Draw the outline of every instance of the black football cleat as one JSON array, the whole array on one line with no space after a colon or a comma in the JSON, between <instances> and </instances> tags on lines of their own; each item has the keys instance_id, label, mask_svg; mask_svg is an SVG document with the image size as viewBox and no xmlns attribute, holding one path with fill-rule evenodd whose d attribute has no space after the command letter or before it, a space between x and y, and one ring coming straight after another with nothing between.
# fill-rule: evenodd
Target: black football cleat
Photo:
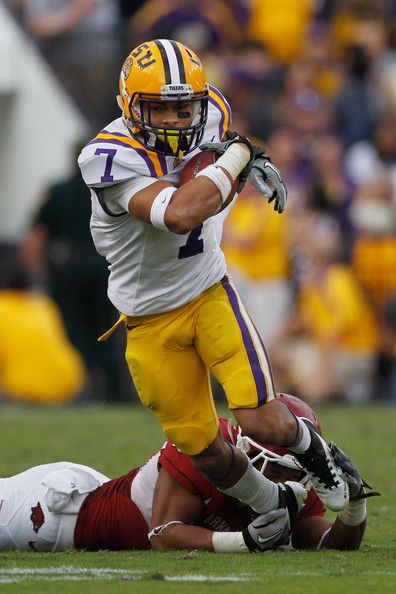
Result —
<instances>
[{"instance_id":1,"label":"black football cleat","mask_svg":"<svg viewBox=\"0 0 396 594\"><path fill-rule=\"evenodd\" d=\"M371 486L361 477L358 469L352 460L332 441L329 445L330 450L335 462L340 468L345 479L348 482L350 495L350 501L356 501L374 496L380 496L380 493L373 491Z\"/></svg>"},{"instance_id":2,"label":"black football cleat","mask_svg":"<svg viewBox=\"0 0 396 594\"><path fill-rule=\"evenodd\" d=\"M311 437L311 443L307 451L303 453L298 453L292 452L295 458L307 473L318 496L327 507L334 511L341 511L350 500L348 484L342 475L342 470L335 462L328 445L311 422L306 419L301 419L309 429Z\"/></svg>"}]
</instances>

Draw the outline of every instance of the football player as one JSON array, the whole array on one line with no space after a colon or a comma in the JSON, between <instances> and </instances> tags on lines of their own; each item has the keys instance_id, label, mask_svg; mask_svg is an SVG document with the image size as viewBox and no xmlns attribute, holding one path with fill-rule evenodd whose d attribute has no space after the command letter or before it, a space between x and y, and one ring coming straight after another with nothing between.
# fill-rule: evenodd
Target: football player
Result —
<instances>
[{"instance_id":1,"label":"football player","mask_svg":"<svg viewBox=\"0 0 396 594\"><path fill-rule=\"evenodd\" d=\"M248 438L228 421L220 419L220 427L225 441L247 453L258 470L285 489L292 484L300 496L291 514L284 509L278 509L259 516L253 509L220 491L193 465L191 458L182 453L169 441L141 467L113 480L86 466L65 462L38 466L13 477L0 479L0 550L15 549L42 551L60 551L72 548L95 550L142 550L152 548L157 549L196 549L220 552L246 552L291 547L308 549L325 547L336 549L358 549L364 533L366 518L366 503L363 484L356 469L343 453L341 463L350 483L354 501L350 501L332 525L324 516L325 510L302 467L288 450L261 445ZM307 419L319 430L319 423L312 410L300 400L290 395L279 394L278 398L298 417Z\"/></svg>"},{"instance_id":2,"label":"football player","mask_svg":"<svg viewBox=\"0 0 396 594\"><path fill-rule=\"evenodd\" d=\"M244 452L224 440L214 405L209 376L209 370L223 386L230 408L245 434L258 441L290 448L309 475L321 499L333 510L342 510L349 501L349 488L327 445L311 424L297 418L276 398L270 366L264 346L227 273L225 260L219 244L216 217L230 193L232 182L239 178L239 192L248 177L280 214L286 207L287 192L280 173L261 149L244 137L229 131L232 110L221 92L207 83L201 61L194 52L179 42L167 39L156 39L139 45L127 57L121 69L118 101L123 115L109 124L82 150L79 160L82 175L91 192L92 202L91 232L97 249L109 262L108 296L120 314L118 322L100 338L105 339L118 325L125 324L127 335L126 357L134 383L142 403L154 411L168 439L192 459L193 464L227 495L237 498L260 514L295 504L294 486L283 490L255 469ZM180 172L188 160L204 148L215 150L219 156L215 164L207 166L185 185L178 186Z\"/></svg>"}]
</instances>

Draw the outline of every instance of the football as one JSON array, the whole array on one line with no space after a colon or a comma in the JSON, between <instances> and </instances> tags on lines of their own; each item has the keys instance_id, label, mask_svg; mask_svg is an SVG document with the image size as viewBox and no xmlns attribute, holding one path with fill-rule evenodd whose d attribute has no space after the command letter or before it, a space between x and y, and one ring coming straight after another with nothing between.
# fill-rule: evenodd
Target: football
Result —
<instances>
[{"instance_id":1,"label":"football","mask_svg":"<svg viewBox=\"0 0 396 594\"><path fill-rule=\"evenodd\" d=\"M217 156L215 151L202 151L190 159L181 172L179 182L179 186L183 185L195 178L198 172L199 172L208 166L215 163ZM230 194L221 206L219 212L228 206L234 197L239 183L238 177L233 183Z\"/></svg>"}]
</instances>

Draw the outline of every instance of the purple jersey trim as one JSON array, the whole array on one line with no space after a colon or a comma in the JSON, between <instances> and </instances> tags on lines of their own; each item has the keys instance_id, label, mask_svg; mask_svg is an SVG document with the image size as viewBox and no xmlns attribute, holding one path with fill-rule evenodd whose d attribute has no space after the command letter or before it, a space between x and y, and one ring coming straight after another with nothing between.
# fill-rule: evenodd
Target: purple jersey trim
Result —
<instances>
[{"instance_id":1,"label":"purple jersey trim","mask_svg":"<svg viewBox=\"0 0 396 594\"><path fill-rule=\"evenodd\" d=\"M231 124L232 116L230 107L228 103L222 94L218 90L213 87L209 85L209 88L212 93L219 98L220 101L217 101L215 97L209 95L209 102L213 105L220 111L221 117L219 127L219 138L222 139L225 131L224 128L224 121L225 117L224 112L224 108L228 112L229 124ZM225 104L223 108L222 103Z\"/></svg>"},{"instance_id":2,"label":"purple jersey trim","mask_svg":"<svg viewBox=\"0 0 396 594\"><path fill-rule=\"evenodd\" d=\"M211 92L215 95L223 102L229 117L231 123L232 115L230 106L228 102L221 92L216 88L210 85L208 85L209 88Z\"/></svg>"},{"instance_id":3,"label":"purple jersey trim","mask_svg":"<svg viewBox=\"0 0 396 594\"><path fill-rule=\"evenodd\" d=\"M220 106L213 98L209 97L209 102L210 102L220 111L221 115L221 117L219 127L219 136L220 140L223 138L224 134L224 114Z\"/></svg>"},{"instance_id":4,"label":"purple jersey trim","mask_svg":"<svg viewBox=\"0 0 396 594\"><path fill-rule=\"evenodd\" d=\"M143 159L145 161L150 173L150 176L156 178L158 177L156 173L154 165L149 156L146 150L142 148L133 147L129 144L117 139L94 139L88 143L88 145L95 144L105 144L118 145L136 151ZM164 175L167 173L166 160L159 155L159 161Z\"/></svg>"},{"instance_id":5,"label":"purple jersey trim","mask_svg":"<svg viewBox=\"0 0 396 594\"><path fill-rule=\"evenodd\" d=\"M165 156L159 153L157 153L161 166L165 176L169 171L168 170L168 169Z\"/></svg>"},{"instance_id":6,"label":"purple jersey trim","mask_svg":"<svg viewBox=\"0 0 396 594\"><path fill-rule=\"evenodd\" d=\"M120 213L116 213L112 212L106 204L102 196L102 192L101 190L97 188L93 188L94 191L100 205L104 212L109 216L114 217L119 217L129 213L124 212Z\"/></svg>"},{"instance_id":7,"label":"purple jersey trim","mask_svg":"<svg viewBox=\"0 0 396 594\"><path fill-rule=\"evenodd\" d=\"M160 153L156 153L161 165L162 170L164 175L168 173L168 169L165 156L164 155ZM125 134L117 132L111 132L107 130L103 130L102 129L101 134L111 134L118 137L122 138L126 138L130 139L131 137ZM128 144L129 148L135 148L138 152L144 150L143 146L143 144L141 149L137 147L132 147ZM139 142L138 138L133 137L135 140Z\"/></svg>"},{"instance_id":8,"label":"purple jersey trim","mask_svg":"<svg viewBox=\"0 0 396 594\"><path fill-rule=\"evenodd\" d=\"M100 134L111 134L115 136L127 138L129 138L131 137L126 134L125 134L117 132L112 132L108 130L104 129L102 130L101 130Z\"/></svg>"},{"instance_id":9,"label":"purple jersey trim","mask_svg":"<svg viewBox=\"0 0 396 594\"><path fill-rule=\"evenodd\" d=\"M267 400L267 388L264 374L261 368L258 356L253 343L249 330L240 310L236 292L230 284L227 275L221 280L222 285L225 290L241 331L243 341L250 364L257 391L258 403L260 405L265 404Z\"/></svg>"}]
</instances>

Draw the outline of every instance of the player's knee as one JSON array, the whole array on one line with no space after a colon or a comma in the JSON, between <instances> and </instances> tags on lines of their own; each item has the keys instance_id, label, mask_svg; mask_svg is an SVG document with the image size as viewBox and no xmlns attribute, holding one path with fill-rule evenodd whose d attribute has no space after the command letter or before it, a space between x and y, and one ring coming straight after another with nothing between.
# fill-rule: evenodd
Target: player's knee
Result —
<instances>
[{"instance_id":1,"label":"player's knee","mask_svg":"<svg viewBox=\"0 0 396 594\"><path fill-rule=\"evenodd\" d=\"M296 434L296 423L294 417L285 405L275 400L273 400L265 405L254 409L239 409L234 411L235 417L244 434L261 443L267 443L277 445L283 445L294 441Z\"/></svg>"},{"instance_id":2,"label":"player's knee","mask_svg":"<svg viewBox=\"0 0 396 594\"><path fill-rule=\"evenodd\" d=\"M224 442L223 438L219 438L204 451L196 455L191 457L194 466L213 481L220 481L228 472L231 460L230 451L229 446Z\"/></svg>"},{"instance_id":3,"label":"player's knee","mask_svg":"<svg viewBox=\"0 0 396 594\"><path fill-rule=\"evenodd\" d=\"M166 427L166 434L169 440L173 442L180 451L190 456L194 456L199 455L206 450L215 439L217 431L217 426L215 425L211 428L205 428L195 425L184 425L180 426Z\"/></svg>"}]
</instances>

